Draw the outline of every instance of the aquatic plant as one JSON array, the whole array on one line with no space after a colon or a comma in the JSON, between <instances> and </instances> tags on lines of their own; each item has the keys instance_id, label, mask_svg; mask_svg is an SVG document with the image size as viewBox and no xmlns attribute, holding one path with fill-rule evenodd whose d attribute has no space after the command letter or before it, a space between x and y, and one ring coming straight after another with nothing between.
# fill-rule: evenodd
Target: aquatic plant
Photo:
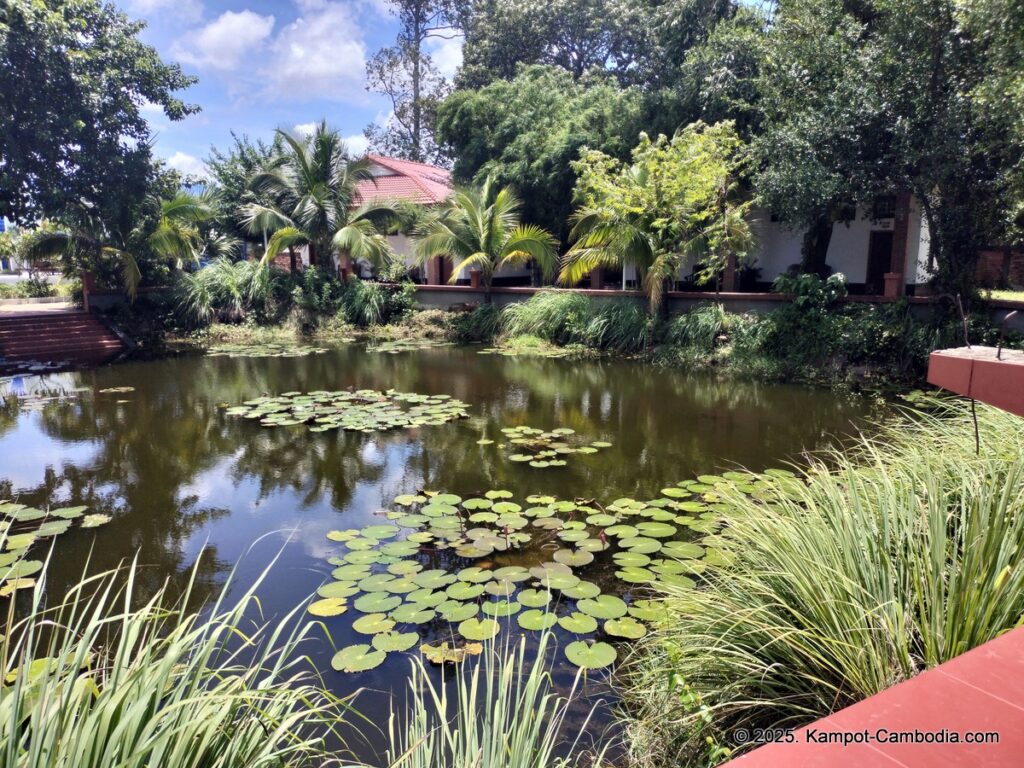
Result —
<instances>
[{"instance_id":1,"label":"aquatic plant","mask_svg":"<svg viewBox=\"0 0 1024 768\"><path fill-rule=\"evenodd\" d=\"M326 353L328 349L304 345L290 345L271 343L263 343L261 344L223 344L215 345L207 349L207 356L212 357L299 357Z\"/></svg>"},{"instance_id":2,"label":"aquatic plant","mask_svg":"<svg viewBox=\"0 0 1024 768\"><path fill-rule=\"evenodd\" d=\"M722 557L714 548L685 540L688 536L714 534L721 526L721 513L715 510L716 487L737 484L756 489L764 484L754 475L730 472L730 478L706 476L663 489L660 497L646 502L622 497L604 507L589 500L563 500L535 493L518 502L510 491L494 488L470 499L449 493L426 492L396 496L393 509L380 512L386 522L326 534L348 551L330 558L333 580L323 584L309 610L319 616L342 616L350 607L360 615L351 622L351 629L371 639L340 650L332 666L339 671L361 672L384 663L388 653L411 650L420 634L445 638L444 646L424 642L420 652L436 663L461 663L474 643L490 640L508 628L518 632L547 631L557 626L581 637L564 650L564 659L592 670L611 665L619 655L610 642L589 642L599 633L610 641L627 642L643 637L657 613L648 600L650 585L671 583L688 590L696 584L691 577ZM614 565L616 595L581 577L586 568L605 570Z\"/></svg>"},{"instance_id":3,"label":"aquatic plant","mask_svg":"<svg viewBox=\"0 0 1024 768\"><path fill-rule=\"evenodd\" d=\"M27 615L8 625L0 659L4 682L0 702L0 764L25 768L109 768L113 766L167 766L171 768L242 768L319 763L326 759L325 740L337 738L336 726L349 712L346 702L327 693L298 651L312 628L294 623L298 609L274 624L252 623L259 610L255 594L262 577L233 604L227 604L228 584L204 615L187 610L194 580L179 599L173 601L164 587L151 596L141 594L136 582L139 565L134 562L122 572L113 571L83 578L54 604L46 605L44 579L33 589Z\"/></svg>"},{"instance_id":4,"label":"aquatic plant","mask_svg":"<svg viewBox=\"0 0 1024 768\"><path fill-rule=\"evenodd\" d=\"M577 340L578 329L590 312L591 304L588 298L575 292L552 290L543 290L538 292L527 301L508 305L501 312L501 327L508 336L533 335L555 343L564 344Z\"/></svg>"},{"instance_id":5,"label":"aquatic plant","mask_svg":"<svg viewBox=\"0 0 1024 768\"><path fill-rule=\"evenodd\" d=\"M446 346L450 343L428 338L411 338L386 341L367 347L368 351L395 354L411 351L416 351L429 348Z\"/></svg>"},{"instance_id":6,"label":"aquatic plant","mask_svg":"<svg viewBox=\"0 0 1024 768\"><path fill-rule=\"evenodd\" d=\"M407 706L401 711L392 710L388 733L391 745L388 757L393 768L447 768L451 766L485 766L489 768L544 768L551 766L599 765L609 747L588 751L582 739L597 706L592 705L580 722L573 722L573 734L567 733L567 715L578 697L580 676L565 697L554 692L549 673L552 634L543 632L535 649L527 650L525 638L516 643L487 643L479 664L456 671L453 691L444 678L436 682L420 659L413 659Z\"/></svg>"},{"instance_id":7,"label":"aquatic plant","mask_svg":"<svg viewBox=\"0 0 1024 768\"><path fill-rule=\"evenodd\" d=\"M687 761L737 727L785 727L807 722L862 699L981 644L1018 625L1024 610L1024 573L1017 562L1024 543L1024 434L1016 417L989 407L977 406L981 451L976 453L970 408L961 403L934 404L938 412L909 416L866 437L851 451L826 453L801 479L780 478L752 494L728 486L714 491L730 509L728 529L704 540L720 553L706 565L700 591L663 586L662 619L635 656L629 698L634 708L629 740L638 759L657 765Z\"/></svg>"},{"instance_id":8,"label":"aquatic plant","mask_svg":"<svg viewBox=\"0 0 1024 768\"><path fill-rule=\"evenodd\" d=\"M230 416L258 419L263 426L292 426L309 424L309 431L321 432L339 428L367 433L393 429L445 424L450 421L467 417L467 405L446 395L429 396L395 391L357 390L353 391L314 392L308 393L291 392L276 396L265 396L246 401L243 405L227 408L226 413Z\"/></svg>"},{"instance_id":9,"label":"aquatic plant","mask_svg":"<svg viewBox=\"0 0 1024 768\"><path fill-rule=\"evenodd\" d=\"M566 466L570 456L596 453L601 449L610 447L611 443L604 441L595 441L588 443L570 443L571 436L575 434L574 429L563 427L547 431L525 425L506 427L501 430L507 441L500 446L510 445L516 451L509 456L510 461L524 463L533 468L554 468Z\"/></svg>"}]
</instances>

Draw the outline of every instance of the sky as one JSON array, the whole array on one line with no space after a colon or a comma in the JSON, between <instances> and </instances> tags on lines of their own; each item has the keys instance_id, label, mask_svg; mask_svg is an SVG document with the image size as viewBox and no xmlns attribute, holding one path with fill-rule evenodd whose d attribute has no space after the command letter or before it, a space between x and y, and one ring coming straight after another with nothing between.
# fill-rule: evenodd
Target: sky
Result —
<instances>
[{"instance_id":1,"label":"sky","mask_svg":"<svg viewBox=\"0 0 1024 768\"><path fill-rule=\"evenodd\" d=\"M201 174L211 147L226 148L231 144L231 132L268 140L276 127L303 133L322 118L344 135L355 153L366 149L362 131L369 122L386 122L391 108L386 98L366 91L365 63L377 49L393 44L399 27L387 0L114 0L129 16L148 23L140 38L156 48L164 60L178 62L186 73L197 76L200 82L178 96L201 107L200 113L176 122L169 121L157 105L142 105L155 137L155 154L183 173ZM451 77L461 61L461 41L430 40L427 47L441 73Z\"/></svg>"}]
</instances>

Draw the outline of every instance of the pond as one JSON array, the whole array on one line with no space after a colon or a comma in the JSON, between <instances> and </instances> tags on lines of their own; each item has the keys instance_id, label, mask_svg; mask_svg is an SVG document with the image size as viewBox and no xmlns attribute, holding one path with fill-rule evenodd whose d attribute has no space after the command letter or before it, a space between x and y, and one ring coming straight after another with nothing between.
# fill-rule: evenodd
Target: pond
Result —
<instances>
[{"instance_id":1,"label":"pond","mask_svg":"<svg viewBox=\"0 0 1024 768\"><path fill-rule=\"evenodd\" d=\"M476 348L442 347L385 354L352 344L300 357L188 356L5 382L0 393L68 395L0 411L0 497L36 506L84 505L113 519L97 530L73 530L61 537L48 576L51 591L65 590L85 569L113 568L139 550L145 591L168 579L180 583L201 553L200 594L210 594L236 565L237 590L253 582L276 554L280 555L260 593L267 617L282 613L311 597L343 565L360 578L400 561L415 564L391 569L402 580L435 568L456 575L463 567L509 568L511 587L490 589L466 603L496 603L538 586L536 568L562 549L574 575L612 595L635 600L644 587L617 579L616 569L647 564L649 556L614 561L602 534L587 534L594 557L566 531L536 527L548 497L577 501L581 520L619 499L656 499L664 487L741 467L758 471L798 460L801 451L821 449L849 437L873 415L865 400L797 386L731 382L624 361L588 361L479 355ZM439 424L364 433L338 430L310 432L308 425L263 426L226 410L265 395L328 390L340 394L363 389L450 396L465 403L466 417ZM535 512L497 537L484 533L481 551L427 546L413 554L364 563L343 559L350 551L378 551L380 546L350 547L327 533L385 525L404 514L428 525L422 509L484 498L472 513L488 512L504 495L486 492L507 491L514 507L498 508L500 513ZM450 640L458 625L432 613L439 601L429 601L427 617L396 627L418 635L409 653L391 652L376 668L355 674L332 670L332 644L306 647L329 684L340 694L363 688L357 708L377 724L385 722L393 691L404 697L410 654L422 644ZM350 606L345 614L324 618L336 649L372 641L352 624L367 614ZM603 668L588 673L586 696L614 703L614 674ZM577 669L556 651L555 683L568 687ZM510 427L562 430L538 446L522 447L535 434ZM498 617L501 638L519 637L518 616ZM382 746L381 737L349 744L367 760ZM532 531L533 540L503 551L508 532ZM395 497L418 497L424 490L450 494L441 505L423 496L396 506ZM557 624L554 629L561 648L580 638ZM599 446L584 452L550 450L554 446ZM379 594L381 614L394 603L386 590ZM557 613L579 608L563 596ZM645 521L651 536L662 523ZM614 646L630 641L601 637ZM494 523L484 515L477 527ZM607 713L593 728L607 725Z\"/></svg>"}]
</instances>

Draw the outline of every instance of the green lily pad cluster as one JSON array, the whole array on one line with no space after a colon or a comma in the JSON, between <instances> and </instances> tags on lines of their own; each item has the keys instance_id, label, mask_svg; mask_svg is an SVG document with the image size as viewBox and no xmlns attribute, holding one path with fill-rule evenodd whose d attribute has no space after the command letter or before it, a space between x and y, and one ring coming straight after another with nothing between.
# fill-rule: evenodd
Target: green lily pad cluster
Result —
<instances>
[{"instance_id":1,"label":"green lily pad cluster","mask_svg":"<svg viewBox=\"0 0 1024 768\"><path fill-rule=\"evenodd\" d=\"M490 347L479 350L477 354L486 355L499 355L509 357L527 357L560 358L579 356L579 350L568 348L550 346L552 347L530 347L526 348L510 347Z\"/></svg>"},{"instance_id":2,"label":"green lily pad cluster","mask_svg":"<svg viewBox=\"0 0 1024 768\"><path fill-rule=\"evenodd\" d=\"M541 469L564 467L571 456L593 454L602 449L610 447L611 443L604 441L595 441L588 443L573 439L575 433L573 429L564 427L546 431L534 427L524 426L506 427L501 430L507 440L498 447L511 447L514 451L508 456L511 461L525 464L532 468Z\"/></svg>"},{"instance_id":3,"label":"green lily pad cluster","mask_svg":"<svg viewBox=\"0 0 1024 768\"><path fill-rule=\"evenodd\" d=\"M378 525L329 532L327 538L342 545L345 551L329 559L334 580L324 584L308 610L318 616L337 616L351 609L353 630L368 640L340 650L332 665L339 671L365 671L382 664L390 653L412 650L425 634L444 639L441 643L423 642L418 650L433 663L459 663L501 632L559 630L577 636L562 650L567 661L586 670L611 666L618 657L618 644L643 638L661 614L656 598L661 589L692 590L707 569L727 566L728 496L737 491L770 501L773 495L790 493L801 481L785 470L773 470L761 475L728 471L720 476L706 475L665 488L653 499L618 498L607 504L536 494L517 500L510 491L496 489L465 498L455 494L427 492L399 495Z\"/></svg>"},{"instance_id":4,"label":"green lily pad cluster","mask_svg":"<svg viewBox=\"0 0 1024 768\"><path fill-rule=\"evenodd\" d=\"M263 343L259 344L222 344L209 347L206 356L215 357L260 358L269 357L302 357L317 354L323 354L327 352L326 348L303 345L289 345L274 343ZM355 339L341 339L340 341L349 342Z\"/></svg>"},{"instance_id":5,"label":"green lily pad cluster","mask_svg":"<svg viewBox=\"0 0 1024 768\"><path fill-rule=\"evenodd\" d=\"M230 407L225 411L228 415L257 420L264 426L284 426L307 425L310 431L319 432L337 429L367 433L396 429L444 424L457 419L467 418L467 404L446 395L426 395L393 391L354 390L342 391L289 392L276 396L264 396L247 401L241 406Z\"/></svg>"},{"instance_id":6,"label":"green lily pad cluster","mask_svg":"<svg viewBox=\"0 0 1024 768\"><path fill-rule=\"evenodd\" d=\"M449 342L438 341L431 339L402 339L382 342L373 346L367 347L368 351L392 354L397 354L410 351L415 351L434 347L451 346Z\"/></svg>"},{"instance_id":7,"label":"green lily pad cluster","mask_svg":"<svg viewBox=\"0 0 1024 768\"><path fill-rule=\"evenodd\" d=\"M27 559L28 550L37 542L63 534L77 522L79 528L94 528L109 522L110 517L102 514L86 514L87 506L62 507L43 510L10 501L0 501L0 597L8 596L17 590L34 586L35 582L33 576L42 569L42 561Z\"/></svg>"}]
</instances>

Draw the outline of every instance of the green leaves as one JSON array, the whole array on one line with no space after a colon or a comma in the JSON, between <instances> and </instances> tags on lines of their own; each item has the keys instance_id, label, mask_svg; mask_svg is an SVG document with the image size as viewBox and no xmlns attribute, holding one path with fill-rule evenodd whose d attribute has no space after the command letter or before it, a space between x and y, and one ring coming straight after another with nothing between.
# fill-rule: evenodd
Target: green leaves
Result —
<instances>
[{"instance_id":1,"label":"green leaves","mask_svg":"<svg viewBox=\"0 0 1024 768\"><path fill-rule=\"evenodd\" d=\"M463 620L458 626L458 632L464 637L469 640L481 641L490 639L497 635L500 629L498 622L492 619L474 619Z\"/></svg>"},{"instance_id":2,"label":"green leaves","mask_svg":"<svg viewBox=\"0 0 1024 768\"><path fill-rule=\"evenodd\" d=\"M566 646L565 655L570 662L584 670L603 668L612 664L618 656L614 647L606 643L598 642L591 645L584 641L576 641Z\"/></svg>"},{"instance_id":3,"label":"green leaves","mask_svg":"<svg viewBox=\"0 0 1024 768\"><path fill-rule=\"evenodd\" d=\"M377 650L366 644L350 645L336 653L332 659L331 664L336 671L351 673L371 670L381 665L388 655L383 650Z\"/></svg>"}]
</instances>

